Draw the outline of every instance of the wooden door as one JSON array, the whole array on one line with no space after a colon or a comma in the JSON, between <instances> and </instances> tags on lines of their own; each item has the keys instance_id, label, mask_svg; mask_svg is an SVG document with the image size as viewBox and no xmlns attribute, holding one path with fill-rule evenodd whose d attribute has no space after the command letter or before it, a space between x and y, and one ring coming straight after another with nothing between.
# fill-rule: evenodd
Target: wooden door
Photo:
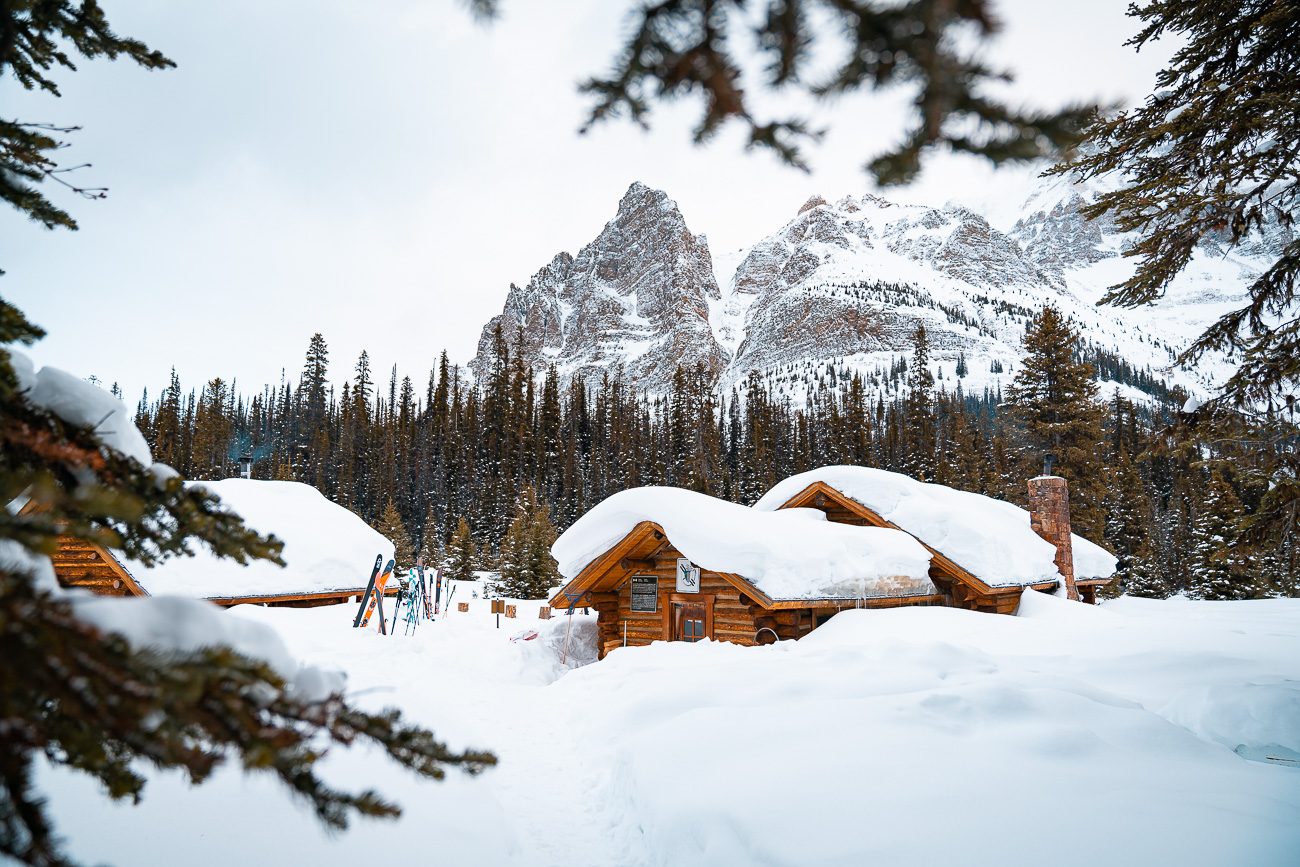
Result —
<instances>
[{"instance_id":1,"label":"wooden door","mask_svg":"<svg viewBox=\"0 0 1300 867\"><path fill-rule=\"evenodd\" d=\"M683 603L674 603L674 640L696 642L707 636L706 631L706 605L702 602L685 602Z\"/></svg>"}]
</instances>

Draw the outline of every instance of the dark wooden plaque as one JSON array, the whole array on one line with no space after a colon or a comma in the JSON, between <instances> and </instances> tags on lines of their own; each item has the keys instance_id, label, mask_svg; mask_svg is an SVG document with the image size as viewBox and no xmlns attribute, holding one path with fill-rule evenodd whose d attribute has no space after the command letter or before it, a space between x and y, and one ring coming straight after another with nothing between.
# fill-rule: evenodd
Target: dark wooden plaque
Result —
<instances>
[{"instance_id":1,"label":"dark wooden plaque","mask_svg":"<svg viewBox=\"0 0 1300 867\"><path fill-rule=\"evenodd\" d=\"M631 583L631 599L630 610L634 612L657 613L658 587L658 578L653 576L635 576L630 579Z\"/></svg>"}]
</instances>

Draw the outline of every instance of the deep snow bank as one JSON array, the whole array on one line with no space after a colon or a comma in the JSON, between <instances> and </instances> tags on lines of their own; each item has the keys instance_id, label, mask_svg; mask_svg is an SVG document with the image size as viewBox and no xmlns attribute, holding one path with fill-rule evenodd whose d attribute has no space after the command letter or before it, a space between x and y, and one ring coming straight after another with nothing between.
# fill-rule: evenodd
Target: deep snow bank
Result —
<instances>
[{"instance_id":1,"label":"deep snow bank","mask_svg":"<svg viewBox=\"0 0 1300 867\"><path fill-rule=\"evenodd\" d=\"M1243 630L1240 615L1203 609L1197 620L1152 619L1130 609L1091 608L1034 593L1018 618L934 608L844 611L804 639L761 648L671 644L615 650L602 662L569 674L555 685L575 707L575 739L601 751L611 778L591 799L616 799L631 820L616 830L628 864L995 864L1004 865L1291 864L1300 842L1300 770L1245 760L1231 751L1236 742L1293 737L1286 713L1300 670L1300 600L1278 600L1257 610L1265 619ZM1281 629L1266 616L1285 612L1291 622ZM1243 691L1260 699L1242 704Z\"/></svg>"},{"instance_id":2,"label":"deep snow bank","mask_svg":"<svg viewBox=\"0 0 1300 867\"><path fill-rule=\"evenodd\" d=\"M67 774L43 775L56 817L83 861L168 866L182 850L193 867L234 863L353 865L375 857L491 865L827 865L994 864L1004 867L1051 865L1292 865L1300 848L1300 770L1248 759L1232 751L1240 743L1289 738L1287 691L1300 681L1300 600L1220 603L1123 599L1093 608L1039 594L1027 595L1016 618L940 608L844 611L800 641L753 648L710 642L615 649L603 662L572 668L578 637L595 619L574 615L568 665L558 661L567 619L537 620L538 601L518 602L520 616L497 627L486 600L466 584L455 596L471 605L407 636L350 629L353 606L297 610L240 607L223 614L275 628L295 658L348 671L349 696L369 708L397 705L456 747L494 749L501 763L478 778L421 784L376 755L339 749L326 760L333 781L378 788L408 811L398 823L363 823L333 839L266 781L229 772L197 790L172 777L154 777L141 807L107 806L98 792Z\"/></svg>"}]
</instances>

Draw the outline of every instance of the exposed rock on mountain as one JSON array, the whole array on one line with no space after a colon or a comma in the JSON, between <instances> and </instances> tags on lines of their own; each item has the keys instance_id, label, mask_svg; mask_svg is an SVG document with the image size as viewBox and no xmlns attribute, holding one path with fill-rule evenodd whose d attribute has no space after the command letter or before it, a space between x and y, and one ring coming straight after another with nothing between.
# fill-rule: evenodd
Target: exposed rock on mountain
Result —
<instances>
[{"instance_id":1,"label":"exposed rock on mountain","mask_svg":"<svg viewBox=\"0 0 1300 867\"><path fill-rule=\"evenodd\" d=\"M1103 222L1086 220L1080 210L1086 202L1078 193L1071 193L1068 197L1055 203L1049 210L1037 210L1018 220L1009 235L1020 244L1027 259L1059 281L1067 269L1081 267L1117 254L1103 248Z\"/></svg>"},{"instance_id":2,"label":"exposed rock on mountain","mask_svg":"<svg viewBox=\"0 0 1300 867\"><path fill-rule=\"evenodd\" d=\"M517 351L521 326L525 361L539 372L554 362L564 377L595 375L621 366L626 380L650 391L665 391L678 364L688 369L702 363L711 378L719 376L729 356L717 342L709 324L709 306L720 298L706 237L691 234L675 203L663 193L634 182L621 200L617 213L598 236L574 257L562 252L522 289L512 285L502 314L485 325L472 368L480 378L490 369L493 332L499 323L511 352Z\"/></svg>"},{"instance_id":3,"label":"exposed rock on mountain","mask_svg":"<svg viewBox=\"0 0 1300 867\"><path fill-rule=\"evenodd\" d=\"M1134 311L1095 306L1107 287L1131 275L1134 262L1119 255L1134 239L1117 233L1109 223L1084 221L1080 209L1096 195L1096 185L1029 177L1021 189L1005 181L986 205L933 207L897 204L872 195L830 202L817 195L808 200L789 223L747 250L724 258L719 286L705 237L691 234L672 199L637 182L629 187L613 220L574 258L562 252L522 289L512 285L503 313L485 326L472 367L480 377L490 368L493 330L499 323L512 352L522 332L523 357L539 372L553 362L565 378L621 368L627 381L655 393L668 390L675 368L702 364L721 389L731 389L755 370L783 396L798 403L818 388L842 386L848 370L862 371L872 392L898 391L897 363L912 352L916 325L925 324L939 387L954 389L959 359L964 389L998 388L1015 374L1025 322L1046 303L1072 316L1094 348L1147 375L1204 389L1223 374L1224 364L1211 358L1193 372L1170 369L1178 352L1229 304L1239 301L1246 281L1266 267L1283 229L1269 226L1258 241L1226 251L1212 237L1160 303Z\"/></svg>"}]
</instances>

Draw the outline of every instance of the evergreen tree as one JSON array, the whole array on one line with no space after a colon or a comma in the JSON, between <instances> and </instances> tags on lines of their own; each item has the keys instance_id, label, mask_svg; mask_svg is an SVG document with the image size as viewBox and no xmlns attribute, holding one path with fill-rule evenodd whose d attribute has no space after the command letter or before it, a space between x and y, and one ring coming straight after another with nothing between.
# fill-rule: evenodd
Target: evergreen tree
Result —
<instances>
[{"instance_id":1,"label":"evergreen tree","mask_svg":"<svg viewBox=\"0 0 1300 867\"><path fill-rule=\"evenodd\" d=\"M1252 595L1245 573L1245 566L1240 557L1230 546L1237 535L1237 526L1243 514L1241 503L1231 486L1217 469L1211 475L1203 500L1192 529L1192 568L1190 594L1196 598L1216 600L1246 598Z\"/></svg>"},{"instance_id":2,"label":"evergreen tree","mask_svg":"<svg viewBox=\"0 0 1300 867\"><path fill-rule=\"evenodd\" d=\"M427 513L422 530L420 553L426 568L435 568L443 564L446 554L446 550L443 540L443 532L441 523L438 519L435 510L431 507Z\"/></svg>"},{"instance_id":3,"label":"evergreen tree","mask_svg":"<svg viewBox=\"0 0 1300 867\"><path fill-rule=\"evenodd\" d=\"M376 530L392 542L395 549L394 559L398 570L405 570L415 565L414 546L402 520L401 516L393 500L389 499L374 526Z\"/></svg>"},{"instance_id":4,"label":"evergreen tree","mask_svg":"<svg viewBox=\"0 0 1300 867\"><path fill-rule=\"evenodd\" d=\"M559 581L557 564L549 552L557 534L551 522L548 505L538 502L532 487L526 487L520 494L513 519L502 543L499 567L500 577L492 589L498 597L525 599L546 598Z\"/></svg>"},{"instance_id":5,"label":"evergreen tree","mask_svg":"<svg viewBox=\"0 0 1300 867\"><path fill-rule=\"evenodd\" d=\"M927 334L923 324L918 324L913 336L914 354L909 367L907 383L908 391L905 404L904 433L904 447L907 453L905 467L908 474L923 481L935 481L937 472L935 452L936 444L936 426L933 391L934 379L929 367L929 346Z\"/></svg>"},{"instance_id":6,"label":"evergreen tree","mask_svg":"<svg viewBox=\"0 0 1300 867\"><path fill-rule=\"evenodd\" d=\"M466 520L461 517L447 549L444 567L447 580L473 580L476 566L476 546Z\"/></svg>"},{"instance_id":7,"label":"evergreen tree","mask_svg":"<svg viewBox=\"0 0 1300 867\"><path fill-rule=\"evenodd\" d=\"M1149 526L1151 519L1151 509L1141 475L1128 454L1126 447L1122 445L1113 467L1111 487L1108 502L1105 542L1118 559L1115 583L1111 586L1115 592L1129 592L1131 584L1143 586L1144 592L1149 593L1153 588L1148 588L1151 552Z\"/></svg>"},{"instance_id":8,"label":"evergreen tree","mask_svg":"<svg viewBox=\"0 0 1300 867\"><path fill-rule=\"evenodd\" d=\"M1079 335L1071 322L1050 305L1039 312L1028 325L1023 341L1026 355L1006 395L1008 412L1022 425L1023 446L1020 465L1022 479L1041 473L1044 453L1056 455L1053 472L1069 481L1072 529L1095 542L1103 541L1106 477L1100 449L1105 440L1092 365L1079 361Z\"/></svg>"},{"instance_id":9,"label":"evergreen tree","mask_svg":"<svg viewBox=\"0 0 1300 867\"><path fill-rule=\"evenodd\" d=\"M223 378L218 377L209 381L202 392L195 417L192 451L191 452L195 477L202 479L222 479L230 476L231 424L229 404L233 403L233 395Z\"/></svg>"},{"instance_id":10,"label":"evergreen tree","mask_svg":"<svg viewBox=\"0 0 1300 867\"><path fill-rule=\"evenodd\" d=\"M183 466L181 434L181 387L174 367L172 367L169 385L165 391L154 418L152 446L155 460L176 467Z\"/></svg>"},{"instance_id":11,"label":"evergreen tree","mask_svg":"<svg viewBox=\"0 0 1300 867\"><path fill-rule=\"evenodd\" d=\"M1112 219L1116 228L1138 238L1124 253L1138 260L1132 278L1111 288L1103 301L1128 306L1148 304L1161 297L1198 250L1219 255L1242 245L1258 243L1265 230L1282 239L1272 264L1248 282L1246 303L1222 315L1181 354L1177 363L1189 368L1207 353L1222 353L1240 363L1219 394L1200 409L1201 423L1177 430L1197 442L1244 451L1268 494L1243 524L1239 545L1263 553L1300 533L1300 433L1294 397L1300 390L1300 296L1295 289L1300 269L1300 237L1289 230L1300 206L1300 151L1293 144L1300 139L1300 8L1295 2L1214 3L1203 0L1148 0L1130 5L1129 14L1143 21L1143 30L1128 42L1139 50L1155 40L1174 40L1180 46L1157 76L1157 91L1134 110L1100 117L1086 132L1093 144L1073 163L1054 170L1123 180L1082 211L1091 219Z\"/></svg>"},{"instance_id":12,"label":"evergreen tree","mask_svg":"<svg viewBox=\"0 0 1300 867\"><path fill-rule=\"evenodd\" d=\"M1300 560L1295 543L1288 539L1256 556L1253 572L1253 581L1265 595L1295 597L1300 596Z\"/></svg>"}]
</instances>

